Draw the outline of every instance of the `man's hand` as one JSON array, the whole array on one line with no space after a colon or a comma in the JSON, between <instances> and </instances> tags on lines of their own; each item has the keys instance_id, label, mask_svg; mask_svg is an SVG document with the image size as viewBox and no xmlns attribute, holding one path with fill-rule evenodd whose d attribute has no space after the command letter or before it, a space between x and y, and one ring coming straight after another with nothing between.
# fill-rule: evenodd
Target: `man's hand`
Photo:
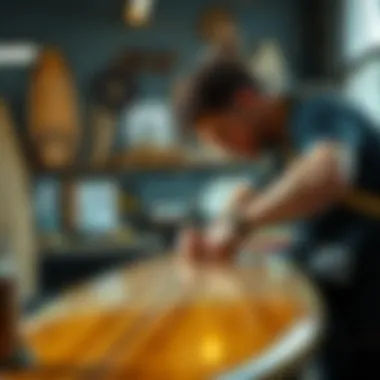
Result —
<instances>
[{"instance_id":1,"label":"man's hand","mask_svg":"<svg viewBox=\"0 0 380 380\"><path fill-rule=\"evenodd\" d=\"M248 184L242 184L233 194L224 210L222 217L212 224L209 229L205 232L204 244L209 260L224 261L230 261L237 253L242 241L241 230L236 217L242 214L245 207L251 202L252 202L256 194L254 189Z\"/></svg>"},{"instance_id":2,"label":"man's hand","mask_svg":"<svg viewBox=\"0 0 380 380\"><path fill-rule=\"evenodd\" d=\"M179 237L177 243L177 250L181 261L186 263L190 263L202 261L205 256L205 250L204 237L202 232L193 228L185 228L180 232Z\"/></svg>"},{"instance_id":3,"label":"man's hand","mask_svg":"<svg viewBox=\"0 0 380 380\"><path fill-rule=\"evenodd\" d=\"M211 261L227 261L232 259L237 252L241 241L241 237L237 232L235 221L228 217L229 214L239 214L247 203L253 200L255 193L253 189L248 185L241 185L234 193L224 209L223 216L215 222L207 229L203 231L190 228L185 229L181 231L177 245L177 249L180 255L180 259L188 263L204 262Z\"/></svg>"},{"instance_id":4,"label":"man's hand","mask_svg":"<svg viewBox=\"0 0 380 380\"><path fill-rule=\"evenodd\" d=\"M205 251L207 255L208 260L220 262L224 262L232 260L237 253L241 243L242 242L235 225L232 221L226 220L225 221L221 220L211 226L205 233L204 241Z\"/></svg>"},{"instance_id":5,"label":"man's hand","mask_svg":"<svg viewBox=\"0 0 380 380\"><path fill-rule=\"evenodd\" d=\"M214 224L204 231L198 231L190 229L186 229L181 232L177 247L179 252L181 261L187 263L210 262L228 262L234 258L244 240L235 221L227 219L225 220L221 220Z\"/></svg>"}]
</instances>

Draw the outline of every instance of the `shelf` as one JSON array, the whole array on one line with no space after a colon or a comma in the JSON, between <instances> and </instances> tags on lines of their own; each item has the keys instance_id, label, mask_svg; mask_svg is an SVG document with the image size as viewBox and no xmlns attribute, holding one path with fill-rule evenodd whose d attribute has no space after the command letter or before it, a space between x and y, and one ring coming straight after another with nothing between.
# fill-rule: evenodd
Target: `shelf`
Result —
<instances>
[{"instance_id":1,"label":"shelf","mask_svg":"<svg viewBox=\"0 0 380 380\"><path fill-rule=\"evenodd\" d=\"M147 236L148 237L135 242L118 242L120 243L105 240L91 241L67 241L61 244L45 243L40 243L40 250L44 257L54 257L54 256L71 258L80 257L98 258L109 257L127 257L131 254L136 255L136 252L140 252L143 257L145 253L150 254L161 249L163 244L160 239Z\"/></svg>"},{"instance_id":2,"label":"shelf","mask_svg":"<svg viewBox=\"0 0 380 380\"><path fill-rule=\"evenodd\" d=\"M95 258L128 256L132 252L140 251L143 252L147 249L141 246L137 245L118 245L90 246L80 245L64 246L60 247L56 246L44 247L41 248L44 257L65 257L69 258L82 257L91 257Z\"/></svg>"},{"instance_id":3,"label":"shelf","mask_svg":"<svg viewBox=\"0 0 380 380\"><path fill-rule=\"evenodd\" d=\"M101 169L75 168L60 170L47 170L41 169L32 171L35 178L75 179L90 178L121 178L132 175L168 173L196 173L201 172L208 173L212 173L216 171L223 171L232 172L238 170L248 170L252 169L263 170L263 164L249 161L243 162L234 162L200 163L177 164L157 166L151 165L135 165L130 167L126 167L122 169Z\"/></svg>"}]
</instances>

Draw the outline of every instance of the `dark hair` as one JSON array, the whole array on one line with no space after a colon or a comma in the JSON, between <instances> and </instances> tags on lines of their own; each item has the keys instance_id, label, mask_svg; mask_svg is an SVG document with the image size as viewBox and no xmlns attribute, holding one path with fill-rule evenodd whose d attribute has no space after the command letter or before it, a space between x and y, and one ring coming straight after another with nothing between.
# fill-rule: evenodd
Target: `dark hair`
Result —
<instances>
[{"instance_id":1,"label":"dark hair","mask_svg":"<svg viewBox=\"0 0 380 380\"><path fill-rule=\"evenodd\" d=\"M221 111L231 105L234 95L239 89L249 87L258 92L259 86L256 80L250 75L249 71L242 62L234 59L225 59L217 58L204 63L187 79L182 92L177 100L177 114L182 125L187 126L191 125L204 115L208 113Z\"/></svg>"}]
</instances>

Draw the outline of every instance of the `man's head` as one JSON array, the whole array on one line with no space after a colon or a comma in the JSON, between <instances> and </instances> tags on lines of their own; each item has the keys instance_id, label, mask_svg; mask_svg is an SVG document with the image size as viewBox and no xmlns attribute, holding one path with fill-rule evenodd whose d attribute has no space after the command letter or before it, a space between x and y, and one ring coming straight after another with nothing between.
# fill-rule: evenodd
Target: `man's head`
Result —
<instances>
[{"instance_id":1,"label":"man's head","mask_svg":"<svg viewBox=\"0 0 380 380\"><path fill-rule=\"evenodd\" d=\"M243 64L235 60L223 59L219 58L205 64L190 78L182 94L179 105L183 122L189 127L194 129L203 141L217 146L230 153L245 156L255 155L261 150L270 111L270 100L262 94L257 83L251 76Z\"/></svg>"}]
</instances>

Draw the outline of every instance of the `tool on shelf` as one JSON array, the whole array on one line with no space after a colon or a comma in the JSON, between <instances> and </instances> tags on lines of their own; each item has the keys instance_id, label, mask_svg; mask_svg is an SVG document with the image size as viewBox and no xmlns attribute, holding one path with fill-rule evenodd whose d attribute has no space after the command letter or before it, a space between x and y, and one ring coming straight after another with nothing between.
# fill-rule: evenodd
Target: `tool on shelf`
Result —
<instances>
[{"instance_id":1,"label":"tool on shelf","mask_svg":"<svg viewBox=\"0 0 380 380\"><path fill-rule=\"evenodd\" d=\"M92 139L91 156L90 160L93 167L104 167L107 163L115 137L117 122L120 111L124 108L133 100L137 93L136 72L139 60L136 54L132 54L124 56L113 62L109 68L95 78L93 85L93 108L91 120Z\"/></svg>"}]
</instances>

